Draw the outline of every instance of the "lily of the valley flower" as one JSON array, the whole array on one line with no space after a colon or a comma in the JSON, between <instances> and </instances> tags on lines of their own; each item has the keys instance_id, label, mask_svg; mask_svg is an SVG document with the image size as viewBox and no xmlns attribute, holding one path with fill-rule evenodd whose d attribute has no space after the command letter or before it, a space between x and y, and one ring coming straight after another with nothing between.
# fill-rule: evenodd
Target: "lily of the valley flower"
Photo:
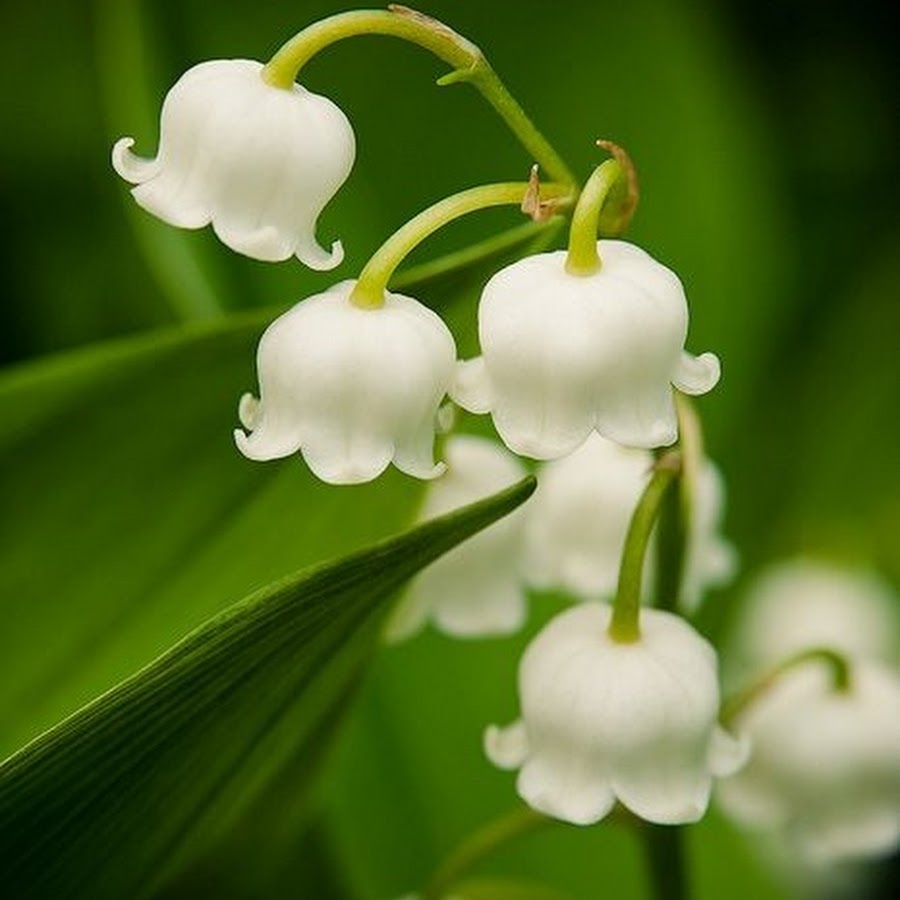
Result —
<instances>
[{"instance_id":1,"label":"lily of the valley flower","mask_svg":"<svg viewBox=\"0 0 900 900\"><path fill-rule=\"evenodd\" d=\"M826 667L809 663L785 673L736 720L735 727L750 740L753 748L749 763L742 771L718 784L717 797L726 812L747 826L783 831L807 861L819 865L890 853L900 840L900 676L880 663L857 660L851 667L848 688L835 690Z\"/></svg>"},{"instance_id":2,"label":"lily of the valley flower","mask_svg":"<svg viewBox=\"0 0 900 900\"><path fill-rule=\"evenodd\" d=\"M561 589L581 599L609 599L615 590L623 547L630 518L652 472L653 456L649 451L626 448L593 433L582 446L567 457L542 464L538 471L538 489L527 507L525 567L529 583L538 589ZM731 578L735 567L735 552L719 531L724 498L721 477L712 462L704 459L700 464L692 506L691 532L687 539L682 602L690 608L696 606L704 591Z\"/></svg>"},{"instance_id":3,"label":"lily of the valley flower","mask_svg":"<svg viewBox=\"0 0 900 900\"><path fill-rule=\"evenodd\" d=\"M417 632L430 617L441 631L457 637L475 637L513 633L523 625L526 614L526 601L521 576L523 510L518 510L468 540L433 563L414 579L388 624L387 640L401 640ZM520 462L496 442L473 436L459 435L448 438L445 449L447 472L428 486L419 520L426 520L484 498L513 484L526 474Z\"/></svg>"},{"instance_id":4,"label":"lily of the valley flower","mask_svg":"<svg viewBox=\"0 0 900 900\"><path fill-rule=\"evenodd\" d=\"M426 480L438 476L445 466L432 462L436 412L451 380L456 355L454 339L440 317L412 298L387 292L383 307L365 310L349 302L354 281L346 281L302 301L272 323L261 338L257 359L261 399L245 394L239 405L239 419L249 434L237 428L234 439L242 453L252 460L272 460L300 451L312 471L324 481L335 484L361 483L374 479L392 462L403 472Z\"/></svg>"},{"instance_id":5,"label":"lily of the valley flower","mask_svg":"<svg viewBox=\"0 0 900 900\"><path fill-rule=\"evenodd\" d=\"M593 433L580 447L568 456L543 464L537 472L538 486L527 507L525 568L529 583L537 589L561 589L581 599L609 599L615 590L626 532L634 509L651 475L653 456L648 451L626 448Z\"/></svg>"},{"instance_id":6,"label":"lily of the valley flower","mask_svg":"<svg viewBox=\"0 0 900 900\"><path fill-rule=\"evenodd\" d=\"M746 748L716 724L719 707L716 655L712 647L680 617L653 609L642 612L640 639L620 644L607 634L612 608L592 603L576 606L555 618L533 641L520 662L519 685L522 719L502 730L492 725L484 735L487 756L500 768L520 768L517 784L519 795L535 810L574 824L591 824L605 817L617 800L638 816L654 823L671 824L700 820L707 807L713 776L733 773L746 758Z\"/></svg>"},{"instance_id":7,"label":"lily of the valley flower","mask_svg":"<svg viewBox=\"0 0 900 900\"><path fill-rule=\"evenodd\" d=\"M159 149L155 159L143 159L132 153L133 138L121 138L112 149L112 163L118 175L136 186L131 191L139 205L171 225L195 230L211 223L216 235L231 249L262 261L281 261L294 255L313 269L331 269L344 258L341 243L335 241L329 253L319 246L315 237L316 221L321 211L348 176L355 157L355 138L348 120L334 103L295 84L288 90L264 82L261 62L237 59L204 62L188 70L169 91L162 106Z\"/></svg>"},{"instance_id":8,"label":"lily of the valley flower","mask_svg":"<svg viewBox=\"0 0 900 900\"><path fill-rule=\"evenodd\" d=\"M677 276L639 248L624 241L602 240L597 245L604 264L593 275L578 275L567 272L565 251L528 256L495 274L484 288L479 309L479 328L482 356L461 364L451 396L463 407L475 413L491 412L498 433L514 452L540 459L559 458L578 448L594 430L624 446L650 448L672 444L678 435L671 386L690 394L704 394L716 384L720 371L718 359L711 352L695 358L683 350L689 317L683 288Z\"/></svg>"},{"instance_id":9,"label":"lily of the valley flower","mask_svg":"<svg viewBox=\"0 0 900 900\"><path fill-rule=\"evenodd\" d=\"M830 647L850 657L890 661L896 658L898 643L898 599L894 591L873 572L846 568L813 558L797 558L773 565L759 575L747 593L735 634L734 651L730 656L736 669L758 671L808 648L817 646Z\"/></svg>"}]
</instances>

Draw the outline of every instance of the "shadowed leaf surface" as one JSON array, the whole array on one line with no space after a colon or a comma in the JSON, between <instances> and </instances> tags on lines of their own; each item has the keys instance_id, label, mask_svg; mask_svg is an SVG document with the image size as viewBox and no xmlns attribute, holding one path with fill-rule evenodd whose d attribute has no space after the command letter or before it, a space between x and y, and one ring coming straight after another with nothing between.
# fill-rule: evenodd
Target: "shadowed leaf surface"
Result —
<instances>
[{"instance_id":1,"label":"shadowed leaf surface","mask_svg":"<svg viewBox=\"0 0 900 900\"><path fill-rule=\"evenodd\" d=\"M5 884L15 897L135 897L144 894L178 857L220 834L285 767L309 769L372 651L381 606L406 579L445 551L517 506L533 491L530 478L514 488L345 559L285 579L259 591L199 628L151 664L42 736L7 761L0 772L0 836Z\"/></svg>"}]
</instances>

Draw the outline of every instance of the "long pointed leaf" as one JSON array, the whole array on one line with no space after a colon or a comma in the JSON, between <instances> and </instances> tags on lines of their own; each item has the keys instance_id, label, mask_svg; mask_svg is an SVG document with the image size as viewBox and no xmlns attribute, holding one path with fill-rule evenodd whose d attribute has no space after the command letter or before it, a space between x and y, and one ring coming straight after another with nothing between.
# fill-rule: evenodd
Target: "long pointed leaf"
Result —
<instances>
[{"instance_id":1,"label":"long pointed leaf","mask_svg":"<svg viewBox=\"0 0 900 900\"><path fill-rule=\"evenodd\" d=\"M141 896L164 863L171 863L188 842L212 837L236 807L248 802L247 776L259 786L292 756L302 755L341 708L370 654L382 605L403 582L442 553L520 504L534 489L530 479L509 490L340 561L286 578L245 599L188 636L157 660L30 744L0 767L0 842L5 888L16 898L87 897L97 900ZM285 755L285 721L294 730L292 752Z\"/></svg>"}]
</instances>

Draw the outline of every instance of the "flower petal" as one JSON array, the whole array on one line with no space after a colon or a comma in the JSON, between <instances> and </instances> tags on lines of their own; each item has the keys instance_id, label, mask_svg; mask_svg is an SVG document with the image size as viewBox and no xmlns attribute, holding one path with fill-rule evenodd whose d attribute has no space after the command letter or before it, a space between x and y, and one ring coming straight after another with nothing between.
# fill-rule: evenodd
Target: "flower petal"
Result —
<instances>
[{"instance_id":1,"label":"flower petal","mask_svg":"<svg viewBox=\"0 0 900 900\"><path fill-rule=\"evenodd\" d=\"M695 357L686 352L682 352L678 366L672 379L672 383L684 393L691 395L702 395L711 390L719 381L721 374L721 364L715 353L707 352Z\"/></svg>"},{"instance_id":2,"label":"flower petal","mask_svg":"<svg viewBox=\"0 0 900 900\"><path fill-rule=\"evenodd\" d=\"M131 150L135 142L132 137L123 137L114 144L111 155L113 168L120 177L133 184L139 184L157 176L161 170L159 158L149 159L134 154Z\"/></svg>"},{"instance_id":3,"label":"flower petal","mask_svg":"<svg viewBox=\"0 0 900 900\"><path fill-rule=\"evenodd\" d=\"M669 758L661 753L655 765L616 772L613 778L613 790L618 799L630 810L645 820L659 824L683 824L699 821L705 813L708 805L711 788L711 777L699 767L693 770L686 765L680 765L677 758Z\"/></svg>"},{"instance_id":4,"label":"flower petal","mask_svg":"<svg viewBox=\"0 0 900 900\"><path fill-rule=\"evenodd\" d=\"M499 768L508 770L520 767L525 761L528 755L529 747L527 734L523 720L519 719L504 728L493 725L486 727L483 740L485 753L491 762Z\"/></svg>"},{"instance_id":5,"label":"flower petal","mask_svg":"<svg viewBox=\"0 0 900 900\"><path fill-rule=\"evenodd\" d=\"M449 392L451 397L458 405L472 413L481 414L491 411L491 395L490 380L484 362L484 358L480 356L472 359L457 362L455 377Z\"/></svg>"},{"instance_id":6,"label":"flower petal","mask_svg":"<svg viewBox=\"0 0 900 900\"><path fill-rule=\"evenodd\" d=\"M590 771L590 764L575 757L564 760L546 760L539 757L528 759L520 771L517 781L517 789L521 797L534 809L552 817L578 825L590 825L599 821L610 812L615 802L615 797L607 779Z\"/></svg>"},{"instance_id":7,"label":"flower petal","mask_svg":"<svg viewBox=\"0 0 900 900\"><path fill-rule=\"evenodd\" d=\"M723 777L732 775L742 768L748 761L751 751L751 741L746 735L735 736L718 726L714 729L710 744L707 763L712 774L718 777Z\"/></svg>"},{"instance_id":8,"label":"flower petal","mask_svg":"<svg viewBox=\"0 0 900 900\"><path fill-rule=\"evenodd\" d=\"M340 265L344 258L344 250L342 242L338 240L332 242L330 252L325 250L312 238L300 238L293 253L303 264L316 271L327 271L335 268Z\"/></svg>"}]
</instances>

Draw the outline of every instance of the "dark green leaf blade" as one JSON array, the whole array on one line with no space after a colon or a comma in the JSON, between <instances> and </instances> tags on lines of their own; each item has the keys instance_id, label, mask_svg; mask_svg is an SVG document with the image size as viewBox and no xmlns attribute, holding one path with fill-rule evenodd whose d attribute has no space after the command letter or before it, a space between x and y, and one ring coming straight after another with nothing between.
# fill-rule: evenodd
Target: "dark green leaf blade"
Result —
<instances>
[{"instance_id":1,"label":"dark green leaf blade","mask_svg":"<svg viewBox=\"0 0 900 900\"><path fill-rule=\"evenodd\" d=\"M283 749L284 721L296 729L292 757L302 756L339 713L371 653L383 604L406 579L444 552L522 503L535 487L531 478L510 489L339 561L296 574L257 592L197 629L154 662L31 743L0 767L0 843L5 886L16 898L89 897L95 900L140 896L189 843L214 836L229 818L251 803L246 778L262 789L276 772L268 753L275 738Z\"/></svg>"}]
</instances>

